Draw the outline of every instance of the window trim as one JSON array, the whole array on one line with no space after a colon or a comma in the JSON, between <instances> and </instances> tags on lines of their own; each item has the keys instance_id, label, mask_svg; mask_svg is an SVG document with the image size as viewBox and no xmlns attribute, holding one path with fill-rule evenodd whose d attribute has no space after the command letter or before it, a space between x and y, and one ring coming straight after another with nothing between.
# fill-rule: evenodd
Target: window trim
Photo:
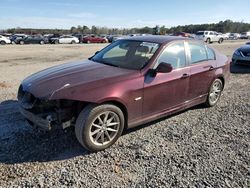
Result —
<instances>
[{"instance_id":1,"label":"window trim","mask_svg":"<svg viewBox=\"0 0 250 188\"><path fill-rule=\"evenodd\" d=\"M158 61L161 56L166 49L171 46L177 43L183 43L184 47L185 59L185 65L182 67L177 68L173 68L173 70L176 70L184 68L188 66L189 66L188 59L188 51L186 47L186 41L184 40L177 40L179 41L175 41L165 44L161 50L158 54L158 55L155 60L155 62L153 66L153 70L154 68L155 70L160 63L158 63Z\"/></svg>"},{"instance_id":2,"label":"window trim","mask_svg":"<svg viewBox=\"0 0 250 188\"><path fill-rule=\"evenodd\" d=\"M214 60L216 60L216 55L214 50L207 45L205 45L206 50L207 54L207 61ZM210 50L212 51L214 55L214 59L209 59L208 54L208 49L212 49Z\"/></svg>"}]
</instances>

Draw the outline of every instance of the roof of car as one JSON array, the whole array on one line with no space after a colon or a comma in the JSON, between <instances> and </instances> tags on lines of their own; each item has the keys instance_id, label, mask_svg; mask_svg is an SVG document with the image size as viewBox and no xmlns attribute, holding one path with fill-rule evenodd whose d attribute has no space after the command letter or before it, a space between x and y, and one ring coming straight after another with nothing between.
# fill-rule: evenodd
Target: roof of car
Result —
<instances>
[{"instance_id":1,"label":"roof of car","mask_svg":"<svg viewBox=\"0 0 250 188\"><path fill-rule=\"evenodd\" d=\"M165 36L155 35L152 35L148 36L137 36L125 38L123 39L130 40L140 41L147 42L158 43L162 44L172 42L170 41L181 40L192 40L192 39L184 37L170 36Z\"/></svg>"}]
</instances>

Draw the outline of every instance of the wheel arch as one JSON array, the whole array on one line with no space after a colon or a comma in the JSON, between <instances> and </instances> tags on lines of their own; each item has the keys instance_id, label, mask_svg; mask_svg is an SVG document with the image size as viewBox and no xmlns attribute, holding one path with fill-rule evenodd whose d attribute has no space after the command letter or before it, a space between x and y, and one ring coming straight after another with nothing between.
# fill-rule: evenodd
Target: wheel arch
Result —
<instances>
[{"instance_id":1,"label":"wheel arch","mask_svg":"<svg viewBox=\"0 0 250 188\"><path fill-rule=\"evenodd\" d=\"M115 100L109 100L101 103L102 104L111 104L117 106L119 108L120 108L124 115L125 125L124 124L124 129L125 131L128 127L128 113L127 108L122 102Z\"/></svg>"}]
</instances>

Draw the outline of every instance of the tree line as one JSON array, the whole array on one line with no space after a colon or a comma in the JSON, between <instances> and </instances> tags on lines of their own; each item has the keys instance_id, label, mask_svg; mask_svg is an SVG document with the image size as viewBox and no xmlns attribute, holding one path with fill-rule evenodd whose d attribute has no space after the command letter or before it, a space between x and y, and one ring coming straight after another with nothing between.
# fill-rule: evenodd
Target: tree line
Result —
<instances>
[{"instance_id":1,"label":"tree line","mask_svg":"<svg viewBox=\"0 0 250 188\"><path fill-rule=\"evenodd\" d=\"M11 33L16 34L14 33L37 34L71 34L75 33L86 34L97 34L95 35L108 34L122 35L133 34L158 34L162 35L174 33L179 32L196 33L198 31L207 30L211 30L223 33L231 32L235 33L239 33L243 32L250 31L250 23L238 22L234 22L230 20L224 20L226 21L221 21L217 23L207 24L197 24L193 25L193 24L181 26L180 25L175 27L167 28L164 26L160 26L150 27L146 26L141 28L117 28L99 27L95 26L89 27L85 25L72 26L70 29L44 29L22 28L13 28L2 31L3 32Z\"/></svg>"}]
</instances>

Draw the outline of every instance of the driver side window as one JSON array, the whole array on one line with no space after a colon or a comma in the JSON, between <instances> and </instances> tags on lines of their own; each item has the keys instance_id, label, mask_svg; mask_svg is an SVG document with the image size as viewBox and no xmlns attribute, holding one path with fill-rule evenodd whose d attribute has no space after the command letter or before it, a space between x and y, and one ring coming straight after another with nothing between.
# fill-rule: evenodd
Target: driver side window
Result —
<instances>
[{"instance_id":1,"label":"driver side window","mask_svg":"<svg viewBox=\"0 0 250 188\"><path fill-rule=\"evenodd\" d=\"M173 69L175 69L185 67L186 63L186 56L185 51L184 42L177 42L167 47L162 53L158 59L157 64L158 66L161 63L167 63L172 65Z\"/></svg>"}]
</instances>

